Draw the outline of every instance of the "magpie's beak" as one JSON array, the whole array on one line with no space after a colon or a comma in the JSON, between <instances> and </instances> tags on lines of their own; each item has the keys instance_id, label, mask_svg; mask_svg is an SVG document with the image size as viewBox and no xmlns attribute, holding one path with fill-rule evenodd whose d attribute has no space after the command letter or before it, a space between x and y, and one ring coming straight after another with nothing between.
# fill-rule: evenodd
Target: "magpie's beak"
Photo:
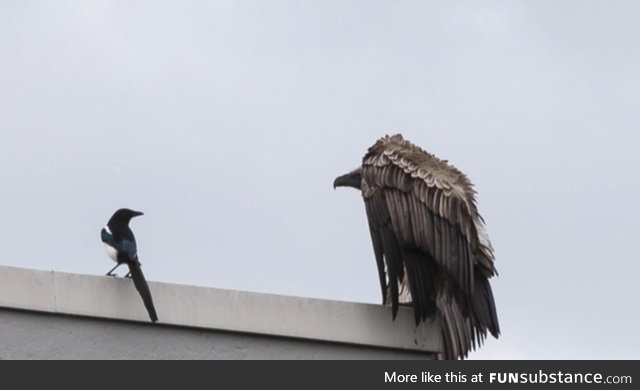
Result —
<instances>
[{"instance_id":1,"label":"magpie's beak","mask_svg":"<svg viewBox=\"0 0 640 390\"><path fill-rule=\"evenodd\" d=\"M143 216L144 214L143 212L135 211L133 211L132 214L132 218L140 216Z\"/></svg>"}]
</instances>

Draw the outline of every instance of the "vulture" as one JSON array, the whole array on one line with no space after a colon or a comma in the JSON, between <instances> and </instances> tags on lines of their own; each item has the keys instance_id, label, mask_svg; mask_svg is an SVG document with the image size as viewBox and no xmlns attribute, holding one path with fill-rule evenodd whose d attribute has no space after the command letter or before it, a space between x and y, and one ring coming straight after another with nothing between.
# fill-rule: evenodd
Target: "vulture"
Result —
<instances>
[{"instance_id":1,"label":"vulture","mask_svg":"<svg viewBox=\"0 0 640 390\"><path fill-rule=\"evenodd\" d=\"M467 176L445 160L440 159L408 141L399 134L383 137L368 149L359 168L335 179L334 187L352 187L362 191L382 293L383 304L391 303L392 319L396 317L399 305L412 305L416 324L429 320L438 322L442 331L443 349L439 357L445 359L462 359L482 344L489 333L495 338L499 337L500 331L494 299L489 279L497 274L493 250L486 231L484 221L477 209L473 185Z\"/></svg>"}]
</instances>

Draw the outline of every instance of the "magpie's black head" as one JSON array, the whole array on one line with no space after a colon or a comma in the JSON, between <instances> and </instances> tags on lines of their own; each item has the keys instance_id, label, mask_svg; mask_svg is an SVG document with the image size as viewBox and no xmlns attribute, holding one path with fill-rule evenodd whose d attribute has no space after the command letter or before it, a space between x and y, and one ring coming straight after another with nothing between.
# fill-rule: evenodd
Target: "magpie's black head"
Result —
<instances>
[{"instance_id":1,"label":"magpie's black head","mask_svg":"<svg viewBox=\"0 0 640 390\"><path fill-rule=\"evenodd\" d=\"M132 218L144 215L142 212L132 210L125 208L116 211L111 218L107 224L114 224L112 223L121 224L128 224Z\"/></svg>"},{"instance_id":2,"label":"magpie's black head","mask_svg":"<svg viewBox=\"0 0 640 390\"><path fill-rule=\"evenodd\" d=\"M334 181L333 186L334 184L334 189L338 187L352 187L361 190L362 184L362 167L344 175L337 177Z\"/></svg>"}]
</instances>

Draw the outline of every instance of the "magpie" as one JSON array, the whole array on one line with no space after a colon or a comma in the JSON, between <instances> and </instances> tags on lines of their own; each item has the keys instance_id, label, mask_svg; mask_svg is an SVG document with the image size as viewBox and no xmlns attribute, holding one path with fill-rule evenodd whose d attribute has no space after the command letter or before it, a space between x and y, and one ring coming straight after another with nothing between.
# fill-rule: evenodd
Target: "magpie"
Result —
<instances>
[{"instance_id":1,"label":"magpie","mask_svg":"<svg viewBox=\"0 0 640 390\"><path fill-rule=\"evenodd\" d=\"M155 323L158 319L148 285L143 274L137 253L137 249L135 237L129 226L131 219L138 216L145 215L141 212L135 211L124 208L116 211L110 219L105 227L101 230L101 239L104 244L108 256L118 264L105 275L110 276L118 276L113 274L116 268L123 264L127 264L129 271L126 277L131 277L137 290L141 297L148 312L151 321Z\"/></svg>"}]
</instances>

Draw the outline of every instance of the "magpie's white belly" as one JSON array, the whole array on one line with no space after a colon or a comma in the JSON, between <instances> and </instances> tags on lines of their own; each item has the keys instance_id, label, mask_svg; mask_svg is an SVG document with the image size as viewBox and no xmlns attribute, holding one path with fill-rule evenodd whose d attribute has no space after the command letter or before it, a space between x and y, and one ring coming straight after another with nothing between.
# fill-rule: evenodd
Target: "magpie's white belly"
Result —
<instances>
[{"instance_id":1,"label":"magpie's white belly","mask_svg":"<svg viewBox=\"0 0 640 390\"><path fill-rule=\"evenodd\" d=\"M104 244L107 255L114 261L117 262L117 250L113 247L107 244Z\"/></svg>"}]
</instances>

